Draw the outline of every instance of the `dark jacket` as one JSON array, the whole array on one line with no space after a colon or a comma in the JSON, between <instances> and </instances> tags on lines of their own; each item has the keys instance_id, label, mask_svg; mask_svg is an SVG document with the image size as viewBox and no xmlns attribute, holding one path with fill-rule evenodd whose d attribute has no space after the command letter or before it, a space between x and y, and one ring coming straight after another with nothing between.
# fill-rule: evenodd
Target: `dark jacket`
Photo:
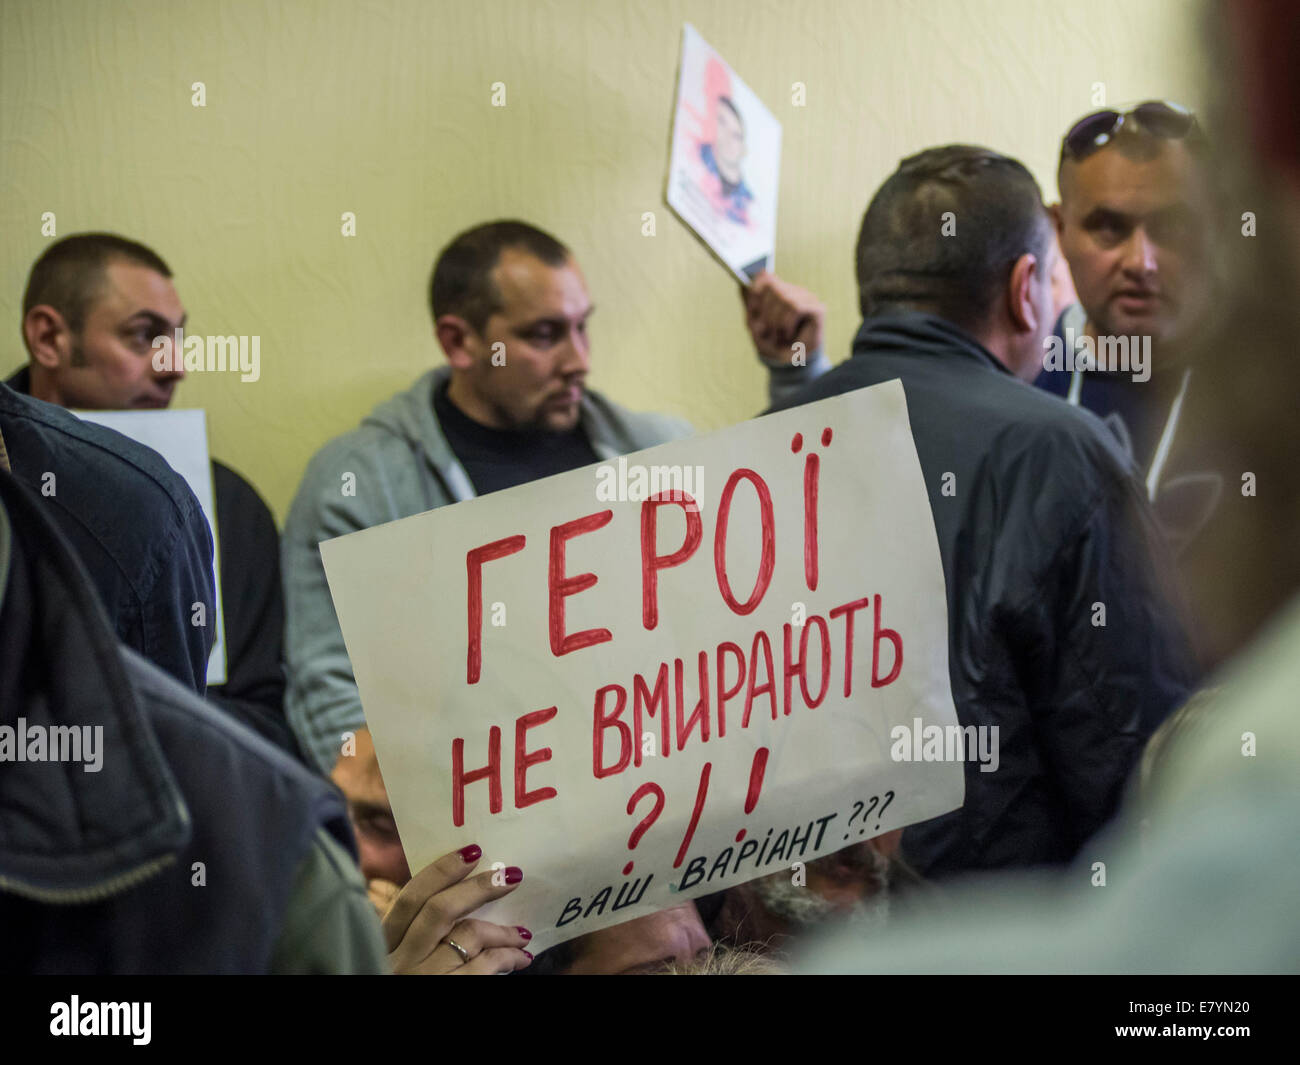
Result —
<instances>
[{"instance_id":1,"label":"dark jacket","mask_svg":"<svg viewBox=\"0 0 1300 1065\"><path fill-rule=\"evenodd\" d=\"M1195 377L1182 377L1188 368L1170 367L1151 380L1135 381L1133 373L1114 370L1042 370L1034 386L1096 414L1117 437L1125 451L1131 455L1141 480L1152 480L1147 492L1158 522L1175 558L1180 557L1217 515L1227 480L1219 466L1222 457L1209 452L1196 428L1200 417L1198 409L1207 399L1204 390L1196 387ZM1080 304L1073 304L1060 315L1053 332L1066 351L1067 341L1083 336L1088 318ZM1169 433L1169 450L1153 474L1160 443L1167 429ZM1185 404L1176 404L1174 381L1186 385ZM1184 585L1190 589L1193 582L1185 579Z\"/></svg>"},{"instance_id":2,"label":"dark jacket","mask_svg":"<svg viewBox=\"0 0 1300 1065\"><path fill-rule=\"evenodd\" d=\"M210 700L266 738L302 758L284 712L285 677L283 663L284 612L279 537L271 512L252 486L235 471L213 459L211 468L217 530L221 546L219 559L227 671L227 680L206 690ZM30 396L30 370L25 366L10 376L5 384L25 396ZM145 652L123 632L118 633L129 645Z\"/></svg>"},{"instance_id":3,"label":"dark jacket","mask_svg":"<svg viewBox=\"0 0 1300 1065\"><path fill-rule=\"evenodd\" d=\"M1197 674L1166 575L1162 541L1128 459L1097 418L1017 380L987 350L960 329L930 314L899 314L868 319L854 341L852 357L800 394L804 403L899 377L904 385L912 431L930 499L947 586L951 685L960 724L999 727L1000 768L986 774L967 756L965 807L906 830L902 849L920 873L935 877L965 870L1066 862L1115 813L1125 781L1151 732L1186 698Z\"/></svg>"},{"instance_id":4,"label":"dark jacket","mask_svg":"<svg viewBox=\"0 0 1300 1065\"><path fill-rule=\"evenodd\" d=\"M39 495L56 527L68 538L110 617L120 640L199 694L205 692L207 663L212 641L212 627L192 625L195 603L204 603L206 616L213 616L214 592L212 536L198 503L185 482L157 453L107 428L84 422L65 410L0 385L0 428L15 478Z\"/></svg>"},{"instance_id":5,"label":"dark jacket","mask_svg":"<svg viewBox=\"0 0 1300 1065\"><path fill-rule=\"evenodd\" d=\"M286 681L283 661L284 639L284 603L280 564L280 540L272 514L254 488L236 472L214 459L211 463L217 529L227 672L226 683L208 688L209 699L269 740L302 759L283 707Z\"/></svg>"},{"instance_id":6,"label":"dark jacket","mask_svg":"<svg viewBox=\"0 0 1300 1065\"><path fill-rule=\"evenodd\" d=\"M0 730L0 822L0 967L7 971L60 974L383 970L383 954L377 924L361 883L341 795L332 787L208 705L117 642L83 569L50 519L43 500L0 471ZM98 742L74 748L82 759L57 762L16 755L14 737L69 728L99 732Z\"/></svg>"},{"instance_id":7,"label":"dark jacket","mask_svg":"<svg viewBox=\"0 0 1300 1065\"><path fill-rule=\"evenodd\" d=\"M253 487L238 473L214 459L211 464L217 531L220 541L220 568L228 675L224 684L211 688L210 693L252 702L272 710L283 720L284 671L283 666L284 603L281 577L279 535L270 511Z\"/></svg>"},{"instance_id":8,"label":"dark jacket","mask_svg":"<svg viewBox=\"0 0 1300 1065\"><path fill-rule=\"evenodd\" d=\"M1077 405L1097 415L1118 438L1122 446L1132 457L1139 473L1145 475L1153 457L1168 413L1168 406L1157 413L1148 403L1153 389L1148 381L1134 381L1132 372L1099 369L1049 370L1045 368L1034 381L1035 387L1066 400L1073 387L1078 389ZM1087 321L1086 313L1077 302L1066 308L1058 318L1053 333L1065 351L1067 340L1083 336Z\"/></svg>"}]
</instances>

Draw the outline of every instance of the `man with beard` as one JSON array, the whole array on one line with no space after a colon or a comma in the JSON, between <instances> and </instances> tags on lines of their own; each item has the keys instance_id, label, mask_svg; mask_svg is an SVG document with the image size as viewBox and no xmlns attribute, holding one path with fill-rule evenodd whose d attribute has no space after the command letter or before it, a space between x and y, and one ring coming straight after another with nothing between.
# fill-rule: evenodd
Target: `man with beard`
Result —
<instances>
[{"instance_id":1,"label":"man with beard","mask_svg":"<svg viewBox=\"0 0 1300 1065\"><path fill-rule=\"evenodd\" d=\"M856 844L805 865L751 881L700 902L705 914L717 913L708 923L711 935L722 944L758 949L773 954L784 953L793 940L831 922L846 922L864 933L887 924L893 897L922 883L898 853L903 830L897 830L865 842Z\"/></svg>"},{"instance_id":2,"label":"man with beard","mask_svg":"<svg viewBox=\"0 0 1300 1065\"><path fill-rule=\"evenodd\" d=\"M288 714L302 744L325 773L334 767L351 733L365 724L360 700L318 552L320 541L677 439L692 433L687 423L663 415L631 412L584 386L591 362L587 326L593 307L573 253L552 236L522 222L504 221L479 226L457 236L437 259L429 288L435 335L449 365L424 374L413 387L376 408L357 429L327 444L310 462L286 523L283 545L287 622ZM769 368L771 400L793 393L827 365L819 350L823 309L809 294L764 273L748 289L745 320L759 354ZM797 343L809 354L806 362L789 357Z\"/></svg>"}]
</instances>

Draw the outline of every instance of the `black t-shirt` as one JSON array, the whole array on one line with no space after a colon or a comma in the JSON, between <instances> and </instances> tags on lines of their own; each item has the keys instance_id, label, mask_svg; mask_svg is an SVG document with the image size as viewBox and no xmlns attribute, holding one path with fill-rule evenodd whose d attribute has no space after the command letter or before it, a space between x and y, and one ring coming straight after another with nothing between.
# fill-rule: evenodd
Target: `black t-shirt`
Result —
<instances>
[{"instance_id":1,"label":"black t-shirt","mask_svg":"<svg viewBox=\"0 0 1300 1065\"><path fill-rule=\"evenodd\" d=\"M465 470L479 496L598 462L598 458L580 424L568 432L506 431L486 427L471 419L452 403L447 395L449 382L444 382L434 393L434 409L444 435Z\"/></svg>"}]
</instances>

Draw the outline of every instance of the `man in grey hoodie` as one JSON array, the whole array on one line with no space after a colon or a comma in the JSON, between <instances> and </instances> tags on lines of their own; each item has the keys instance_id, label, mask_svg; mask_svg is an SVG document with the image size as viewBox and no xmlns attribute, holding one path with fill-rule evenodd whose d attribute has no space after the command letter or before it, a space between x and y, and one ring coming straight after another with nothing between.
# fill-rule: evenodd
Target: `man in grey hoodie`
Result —
<instances>
[{"instance_id":1,"label":"man in grey hoodie","mask_svg":"<svg viewBox=\"0 0 1300 1065\"><path fill-rule=\"evenodd\" d=\"M583 277L571 252L551 236L523 222L504 221L479 226L456 237L438 258L430 282L430 304L437 338L449 365L423 374L410 389L379 405L356 429L330 442L310 461L282 535L286 605L287 713L302 746L325 773L334 768L349 732L365 726L362 707L318 551L321 541L691 435L689 424L664 415L630 412L584 387L590 356L586 325L592 309ZM824 310L811 294L764 273L743 293L747 325L770 375L770 399L776 404L830 366L821 350Z\"/></svg>"}]
</instances>

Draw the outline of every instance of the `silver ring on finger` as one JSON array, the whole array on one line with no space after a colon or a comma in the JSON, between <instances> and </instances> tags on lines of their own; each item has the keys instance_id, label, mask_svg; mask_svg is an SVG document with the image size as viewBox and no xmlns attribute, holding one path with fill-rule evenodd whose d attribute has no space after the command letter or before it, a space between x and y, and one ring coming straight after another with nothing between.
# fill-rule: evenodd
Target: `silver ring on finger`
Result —
<instances>
[{"instance_id":1,"label":"silver ring on finger","mask_svg":"<svg viewBox=\"0 0 1300 1065\"><path fill-rule=\"evenodd\" d=\"M448 936L444 938L444 942L455 950L460 956L463 962L467 963L470 959L468 951Z\"/></svg>"}]
</instances>

